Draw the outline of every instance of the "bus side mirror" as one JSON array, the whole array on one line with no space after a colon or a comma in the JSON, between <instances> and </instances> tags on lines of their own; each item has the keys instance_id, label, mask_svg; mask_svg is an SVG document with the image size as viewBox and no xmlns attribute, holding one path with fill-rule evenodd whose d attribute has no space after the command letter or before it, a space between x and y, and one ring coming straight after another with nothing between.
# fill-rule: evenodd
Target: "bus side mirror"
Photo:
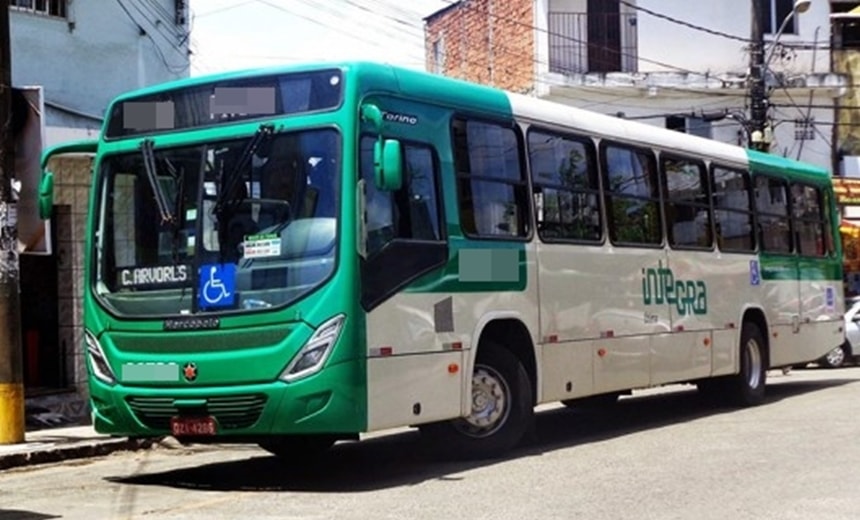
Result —
<instances>
[{"instance_id":1,"label":"bus side mirror","mask_svg":"<svg viewBox=\"0 0 860 520\"><path fill-rule=\"evenodd\" d=\"M385 191L395 191L401 188L403 179L402 156L402 147L399 141L392 139L381 140L375 143L374 151L375 183L378 189Z\"/></svg>"},{"instance_id":2,"label":"bus side mirror","mask_svg":"<svg viewBox=\"0 0 860 520\"><path fill-rule=\"evenodd\" d=\"M384 191L392 191L400 189L403 178L403 157L401 143L394 139L383 139L382 135L384 119L383 113L376 104L366 103L361 106L360 114L362 121L368 124L373 132L378 135L378 140L374 146L374 182L377 188Z\"/></svg>"},{"instance_id":3,"label":"bus side mirror","mask_svg":"<svg viewBox=\"0 0 860 520\"><path fill-rule=\"evenodd\" d=\"M52 215L53 205L54 177L52 171L44 170L38 188L38 205L39 215L42 220L50 219Z\"/></svg>"}]
</instances>

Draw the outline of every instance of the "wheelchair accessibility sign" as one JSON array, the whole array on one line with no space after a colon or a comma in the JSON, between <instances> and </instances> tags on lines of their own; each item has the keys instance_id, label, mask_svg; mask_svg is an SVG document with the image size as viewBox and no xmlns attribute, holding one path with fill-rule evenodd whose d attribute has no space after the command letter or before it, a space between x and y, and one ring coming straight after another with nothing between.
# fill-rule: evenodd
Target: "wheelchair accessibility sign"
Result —
<instances>
[{"instance_id":1,"label":"wheelchair accessibility sign","mask_svg":"<svg viewBox=\"0 0 860 520\"><path fill-rule=\"evenodd\" d=\"M207 264L200 267L199 275L198 300L199 306L203 308L222 307L232 306L235 301L235 286L236 266L233 264Z\"/></svg>"}]
</instances>

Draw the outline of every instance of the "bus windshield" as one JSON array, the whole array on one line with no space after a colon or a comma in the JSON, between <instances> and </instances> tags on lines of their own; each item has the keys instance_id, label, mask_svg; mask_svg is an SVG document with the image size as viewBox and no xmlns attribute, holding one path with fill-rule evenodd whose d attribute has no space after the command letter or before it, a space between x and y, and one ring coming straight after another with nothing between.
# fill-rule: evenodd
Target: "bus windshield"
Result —
<instances>
[{"instance_id":1,"label":"bus windshield","mask_svg":"<svg viewBox=\"0 0 860 520\"><path fill-rule=\"evenodd\" d=\"M274 307L294 301L322 283L334 270L339 168L339 134L332 128L279 134L264 125L250 138L160 149L145 139L138 151L107 156L101 163L95 257L97 267L94 282L99 299L118 314L135 316L168 315L245 310Z\"/></svg>"}]
</instances>

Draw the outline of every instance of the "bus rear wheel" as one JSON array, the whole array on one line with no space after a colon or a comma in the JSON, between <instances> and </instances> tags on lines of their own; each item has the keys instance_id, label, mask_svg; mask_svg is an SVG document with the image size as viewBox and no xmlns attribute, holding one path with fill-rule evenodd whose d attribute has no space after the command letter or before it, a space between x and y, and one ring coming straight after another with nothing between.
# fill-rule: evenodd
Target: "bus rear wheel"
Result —
<instances>
[{"instance_id":1,"label":"bus rear wheel","mask_svg":"<svg viewBox=\"0 0 860 520\"><path fill-rule=\"evenodd\" d=\"M471 413L465 417L439 423L428 424L421 427L422 434L428 438L438 452L460 458L472 458L477 459L497 457L519 444L533 422L533 403L531 383L523 365L516 356L503 347L485 341L480 347L472 377L471 392Z\"/></svg>"},{"instance_id":2,"label":"bus rear wheel","mask_svg":"<svg viewBox=\"0 0 860 520\"><path fill-rule=\"evenodd\" d=\"M284 435L274 437L258 443L261 448L276 456L286 462L295 462L299 463L311 461L319 457L330 448L333 446L337 439L334 435Z\"/></svg>"},{"instance_id":3,"label":"bus rear wheel","mask_svg":"<svg viewBox=\"0 0 860 520\"><path fill-rule=\"evenodd\" d=\"M739 373L731 376L702 380L697 383L700 394L709 402L739 406L754 406L764 402L767 370L767 353L765 339L758 325L752 322L745 322L741 332L741 341L739 349L740 365Z\"/></svg>"}]
</instances>

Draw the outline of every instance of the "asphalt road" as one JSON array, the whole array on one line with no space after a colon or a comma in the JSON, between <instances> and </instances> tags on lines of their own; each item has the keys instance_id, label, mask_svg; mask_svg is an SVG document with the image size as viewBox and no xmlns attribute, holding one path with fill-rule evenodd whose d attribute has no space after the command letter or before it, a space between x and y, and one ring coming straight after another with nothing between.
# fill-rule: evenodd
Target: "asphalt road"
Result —
<instances>
[{"instance_id":1,"label":"asphalt road","mask_svg":"<svg viewBox=\"0 0 860 520\"><path fill-rule=\"evenodd\" d=\"M314 467L292 468L254 447L160 446L144 452L115 454L104 458L13 470L0 474L0 520L83 519L364 519L682 519L686 520L727 519L857 519L860 512L860 367L835 370L813 369L771 374L766 405L737 411L703 404L691 387L678 386L644 392L623 398L613 413L577 413L556 406L544 407L538 416L538 439L502 460L475 462L438 461L428 457L417 433L402 430L373 436L359 443L340 444Z\"/></svg>"}]
</instances>

